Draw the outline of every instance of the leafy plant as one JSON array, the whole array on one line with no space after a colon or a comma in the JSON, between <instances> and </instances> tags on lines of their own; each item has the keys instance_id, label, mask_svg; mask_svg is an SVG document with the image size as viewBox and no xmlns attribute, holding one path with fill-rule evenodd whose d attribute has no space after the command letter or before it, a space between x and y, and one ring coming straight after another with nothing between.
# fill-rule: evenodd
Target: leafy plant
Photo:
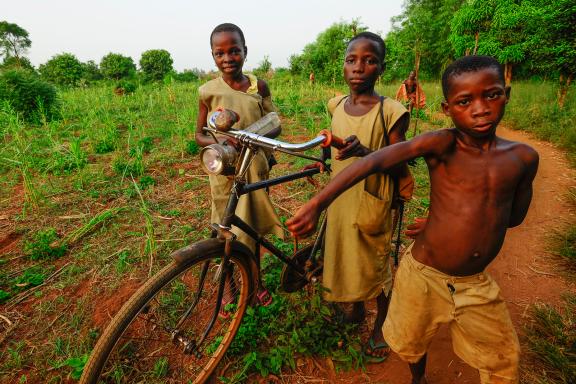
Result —
<instances>
[{"instance_id":1,"label":"leafy plant","mask_svg":"<svg viewBox=\"0 0 576 384\"><path fill-rule=\"evenodd\" d=\"M26 241L24 246L25 252L28 253L31 260L51 260L56 259L64 255L67 249L67 244L58 244L59 238L54 228L46 228L45 230L39 231L34 235L32 241Z\"/></svg>"},{"instance_id":2,"label":"leafy plant","mask_svg":"<svg viewBox=\"0 0 576 384\"><path fill-rule=\"evenodd\" d=\"M103 75L107 78L117 80L130 77L134 75L136 70L136 67L131 57L127 57L120 54L113 53L109 53L103 57L100 63L100 70Z\"/></svg>"},{"instance_id":3,"label":"leafy plant","mask_svg":"<svg viewBox=\"0 0 576 384\"><path fill-rule=\"evenodd\" d=\"M21 115L25 119L32 122L40 122L43 115L48 121L59 116L59 103L56 89L50 84L40 79L37 75L32 72L23 70L12 69L0 73L0 102L7 101L13 109Z\"/></svg>"},{"instance_id":4,"label":"leafy plant","mask_svg":"<svg viewBox=\"0 0 576 384\"><path fill-rule=\"evenodd\" d=\"M196 155L199 153L200 149L200 147L195 140L192 140L187 142L187 145L186 149L188 154L192 155Z\"/></svg>"},{"instance_id":5,"label":"leafy plant","mask_svg":"<svg viewBox=\"0 0 576 384\"><path fill-rule=\"evenodd\" d=\"M54 56L44 64L39 66L39 72L44 79L57 85L70 86L77 86L84 73L84 68L78 59L72 54L68 53L64 53Z\"/></svg>"}]
</instances>

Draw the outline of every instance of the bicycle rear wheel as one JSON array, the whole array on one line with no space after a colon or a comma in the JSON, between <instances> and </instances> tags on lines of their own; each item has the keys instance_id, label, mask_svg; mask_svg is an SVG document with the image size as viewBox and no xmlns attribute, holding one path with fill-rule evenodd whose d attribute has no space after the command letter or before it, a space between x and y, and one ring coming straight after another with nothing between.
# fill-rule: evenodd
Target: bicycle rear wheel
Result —
<instances>
[{"instance_id":1,"label":"bicycle rear wheel","mask_svg":"<svg viewBox=\"0 0 576 384\"><path fill-rule=\"evenodd\" d=\"M254 290L250 256L234 249L230 259L232 276L231 283L227 283L233 290L235 302L225 306L227 316L219 316L203 342L197 346L215 310L220 274L219 264L223 253L223 245L219 243L206 248L202 255L194 255L181 262L172 262L144 284L126 303L101 335L86 365L80 383L203 383L210 377L233 340Z\"/></svg>"}]
</instances>

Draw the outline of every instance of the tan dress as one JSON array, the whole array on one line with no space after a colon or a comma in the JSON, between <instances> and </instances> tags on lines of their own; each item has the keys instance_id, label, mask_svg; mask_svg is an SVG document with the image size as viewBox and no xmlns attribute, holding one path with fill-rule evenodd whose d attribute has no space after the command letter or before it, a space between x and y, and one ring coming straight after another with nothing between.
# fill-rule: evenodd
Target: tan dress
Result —
<instances>
[{"instance_id":1,"label":"tan dress","mask_svg":"<svg viewBox=\"0 0 576 384\"><path fill-rule=\"evenodd\" d=\"M393 183L388 175L379 174L370 176L343 193L329 206L328 213L324 263L323 284L328 290L325 294L325 298L330 301L346 302L363 301L375 298L384 290L388 295L392 280L389 260L392 232L392 221L391 202L393 191ZM332 116L331 128L333 133L342 139L355 134L361 143L374 151L386 145L380 115L380 103L363 116L352 116L347 114L344 109L345 100L337 104L344 96L339 96L328 101L328 108ZM392 128L399 118L408 112L399 102L386 98L383 109L384 119L388 130ZM354 157L342 161L332 160L333 177L346 167L358 159ZM332 159L336 156L338 150L332 149Z\"/></svg>"},{"instance_id":2,"label":"tan dress","mask_svg":"<svg viewBox=\"0 0 576 384\"><path fill-rule=\"evenodd\" d=\"M275 110L270 97L262 98L258 92L256 76L248 75L251 82L250 88L245 92L234 90L221 77L207 82L199 88L199 97L208 108L208 120L218 107L222 107L233 110L239 114L240 120L232 127L236 129L245 128L268 113ZM272 233L283 238L283 233L280 221L265 190L261 189L240 197L236 211L236 215L250 225L261 235ZM229 177L217 175L210 175L212 206L211 222L220 223L226 207L232 186L233 180ZM259 151L253 160L247 175L247 183L268 179L269 175L269 167L267 157L263 151ZM237 235L239 240L254 250L255 242L247 235L237 228L233 228L233 232Z\"/></svg>"}]
</instances>

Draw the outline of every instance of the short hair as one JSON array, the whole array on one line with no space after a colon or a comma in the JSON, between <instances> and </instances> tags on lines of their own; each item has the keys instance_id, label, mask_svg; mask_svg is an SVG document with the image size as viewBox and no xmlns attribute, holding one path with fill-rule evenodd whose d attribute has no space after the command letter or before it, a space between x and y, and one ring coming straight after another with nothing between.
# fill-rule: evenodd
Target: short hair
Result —
<instances>
[{"instance_id":1,"label":"short hair","mask_svg":"<svg viewBox=\"0 0 576 384\"><path fill-rule=\"evenodd\" d=\"M384 40L378 35L371 32L365 31L359 33L349 40L347 47L348 48L353 41L363 38L371 40L377 43L380 52L378 56L381 62L384 66L386 53L386 48Z\"/></svg>"},{"instance_id":2,"label":"short hair","mask_svg":"<svg viewBox=\"0 0 576 384\"><path fill-rule=\"evenodd\" d=\"M495 68L502 83L505 84L504 73L502 66L494 57L478 55L473 55L471 56L465 56L454 61L447 67L442 76L442 88L444 97L446 100L450 88L449 83L452 78L463 73L474 72L487 68Z\"/></svg>"},{"instance_id":3,"label":"short hair","mask_svg":"<svg viewBox=\"0 0 576 384\"><path fill-rule=\"evenodd\" d=\"M215 27L211 33L210 38L210 45L212 48L212 41L213 37L216 33L225 32L236 32L240 35L241 41L244 47L246 45L244 35L242 31L237 25L230 23L224 23Z\"/></svg>"}]
</instances>

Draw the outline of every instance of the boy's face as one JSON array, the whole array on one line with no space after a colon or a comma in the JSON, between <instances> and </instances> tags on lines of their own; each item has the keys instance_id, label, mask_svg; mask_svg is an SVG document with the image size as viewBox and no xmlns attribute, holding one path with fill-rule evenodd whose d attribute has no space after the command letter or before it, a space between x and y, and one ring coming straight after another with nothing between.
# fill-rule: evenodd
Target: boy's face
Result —
<instances>
[{"instance_id":1,"label":"boy's face","mask_svg":"<svg viewBox=\"0 0 576 384\"><path fill-rule=\"evenodd\" d=\"M231 32L226 31L215 33L212 37L212 55L216 65L220 71L224 74L234 75L242 72L242 68L246 57L247 49L244 45L238 32Z\"/></svg>"},{"instance_id":2,"label":"boy's face","mask_svg":"<svg viewBox=\"0 0 576 384\"><path fill-rule=\"evenodd\" d=\"M495 135L496 128L504 114L505 106L508 102L510 89L503 84L496 68L489 67L474 71L461 73L450 78L447 100L442 103L443 112L451 118L457 129L473 137L481 138Z\"/></svg>"},{"instance_id":3,"label":"boy's face","mask_svg":"<svg viewBox=\"0 0 576 384\"><path fill-rule=\"evenodd\" d=\"M360 92L372 89L382 71L382 66L378 54L378 46L376 42L369 39L361 38L352 42L347 48L343 70L344 78L351 91Z\"/></svg>"}]
</instances>

